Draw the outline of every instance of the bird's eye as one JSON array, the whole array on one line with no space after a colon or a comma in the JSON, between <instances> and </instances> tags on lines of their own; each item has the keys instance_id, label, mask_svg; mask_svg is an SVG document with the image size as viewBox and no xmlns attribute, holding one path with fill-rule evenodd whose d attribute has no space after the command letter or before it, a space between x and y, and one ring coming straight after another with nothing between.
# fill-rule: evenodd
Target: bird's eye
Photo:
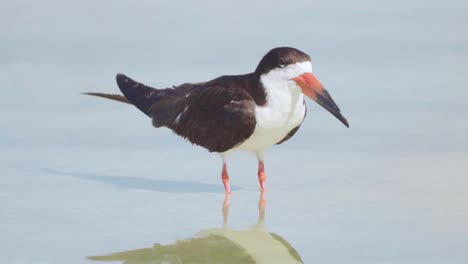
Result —
<instances>
[{"instance_id":1,"label":"bird's eye","mask_svg":"<svg viewBox=\"0 0 468 264\"><path fill-rule=\"evenodd\" d=\"M286 62L284 59L279 59L278 62L278 67L281 68L285 67L287 63Z\"/></svg>"}]
</instances>

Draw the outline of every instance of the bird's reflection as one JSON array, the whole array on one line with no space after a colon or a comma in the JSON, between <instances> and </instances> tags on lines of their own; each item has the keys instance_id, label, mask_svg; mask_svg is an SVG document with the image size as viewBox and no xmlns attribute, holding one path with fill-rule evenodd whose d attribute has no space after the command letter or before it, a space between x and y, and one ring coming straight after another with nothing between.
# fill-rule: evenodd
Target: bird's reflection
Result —
<instances>
[{"instance_id":1,"label":"bird's reflection","mask_svg":"<svg viewBox=\"0 0 468 264\"><path fill-rule=\"evenodd\" d=\"M281 263L286 264L291 263L303 263L302 259L294 248L285 240L276 234L268 232L264 224L266 203L264 193L261 193L258 203L259 214L257 223L253 227L239 231L233 230L228 227L228 218L230 203L230 196L228 193L224 198L222 210L223 218L223 227L210 229L201 231L192 238L180 240L173 244L163 245L156 243L152 247L114 253L108 255L87 257L89 259L99 261L122 261L126 264L187 263Z\"/></svg>"}]
</instances>

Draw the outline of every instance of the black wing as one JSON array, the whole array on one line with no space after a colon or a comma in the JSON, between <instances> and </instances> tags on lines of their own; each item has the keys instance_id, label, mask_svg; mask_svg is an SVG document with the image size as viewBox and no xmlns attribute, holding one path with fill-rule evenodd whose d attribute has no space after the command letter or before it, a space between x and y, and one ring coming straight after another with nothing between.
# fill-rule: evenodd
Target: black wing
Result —
<instances>
[{"instance_id":1,"label":"black wing","mask_svg":"<svg viewBox=\"0 0 468 264\"><path fill-rule=\"evenodd\" d=\"M219 79L205 83L185 84L173 88L161 89L155 89L135 81L119 73L117 80L119 87L130 103L152 118L153 126L158 127L164 126L170 128L177 134L194 144L202 146L212 152L224 152L238 145L247 139L253 133L256 124L255 117L255 102L247 91L235 82L224 82Z\"/></svg>"},{"instance_id":2,"label":"black wing","mask_svg":"<svg viewBox=\"0 0 468 264\"><path fill-rule=\"evenodd\" d=\"M194 87L181 98L175 99L177 106L173 108L177 114L171 123L165 125L170 128L177 134L187 139L192 143L206 148L212 152L224 152L240 144L252 135L256 125L255 116L255 103L251 96L244 90L233 87L225 87L218 85L199 85ZM160 112L158 104L155 104L153 115L154 121Z\"/></svg>"}]
</instances>

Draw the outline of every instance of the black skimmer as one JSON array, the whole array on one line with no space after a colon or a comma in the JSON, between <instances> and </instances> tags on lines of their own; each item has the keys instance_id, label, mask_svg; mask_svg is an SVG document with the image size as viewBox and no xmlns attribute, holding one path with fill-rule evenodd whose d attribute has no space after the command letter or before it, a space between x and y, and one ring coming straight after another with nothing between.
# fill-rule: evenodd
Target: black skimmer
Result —
<instances>
[{"instance_id":1,"label":"black skimmer","mask_svg":"<svg viewBox=\"0 0 468 264\"><path fill-rule=\"evenodd\" d=\"M206 82L196 83L186 83L171 88L155 89L133 80L121 73L116 76L117 83L124 96L112 94L92 93L87 94L132 104L152 119L153 127L167 127L193 144L201 146L212 152L221 154L223 164L221 176L226 192L230 193L229 178L226 163L226 157L230 152L240 150L250 151L256 154L258 161L258 174L261 190L265 190L264 152L268 147L288 141L297 131L301 125L306 114L306 106L303 95L312 99L341 121L346 127L350 126L329 94L312 72L311 57L298 49L287 47L279 47L271 50L262 58L254 72L241 75L225 75Z\"/></svg>"}]
</instances>

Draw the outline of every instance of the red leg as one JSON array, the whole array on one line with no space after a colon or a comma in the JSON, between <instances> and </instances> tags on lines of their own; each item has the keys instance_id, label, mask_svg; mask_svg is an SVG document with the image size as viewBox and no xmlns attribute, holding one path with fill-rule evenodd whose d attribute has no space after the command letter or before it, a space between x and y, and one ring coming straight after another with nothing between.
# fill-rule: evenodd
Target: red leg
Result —
<instances>
[{"instance_id":1,"label":"red leg","mask_svg":"<svg viewBox=\"0 0 468 264\"><path fill-rule=\"evenodd\" d=\"M262 192L266 190L265 186L266 178L266 174L264 169L264 165L263 161L259 160L258 167L258 177L260 185L261 190Z\"/></svg>"},{"instance_id":2,"label":"red leg","mask_svg":"<svg viewBox=\"0 0 468 264\"><path fill-rule=\"evenodd\" d=\"M223 163L222 176L222 180L225 190L226 193L230 193L229 177L227 170L227 168L226 163Z\"/></svg>"}]
</instances>

